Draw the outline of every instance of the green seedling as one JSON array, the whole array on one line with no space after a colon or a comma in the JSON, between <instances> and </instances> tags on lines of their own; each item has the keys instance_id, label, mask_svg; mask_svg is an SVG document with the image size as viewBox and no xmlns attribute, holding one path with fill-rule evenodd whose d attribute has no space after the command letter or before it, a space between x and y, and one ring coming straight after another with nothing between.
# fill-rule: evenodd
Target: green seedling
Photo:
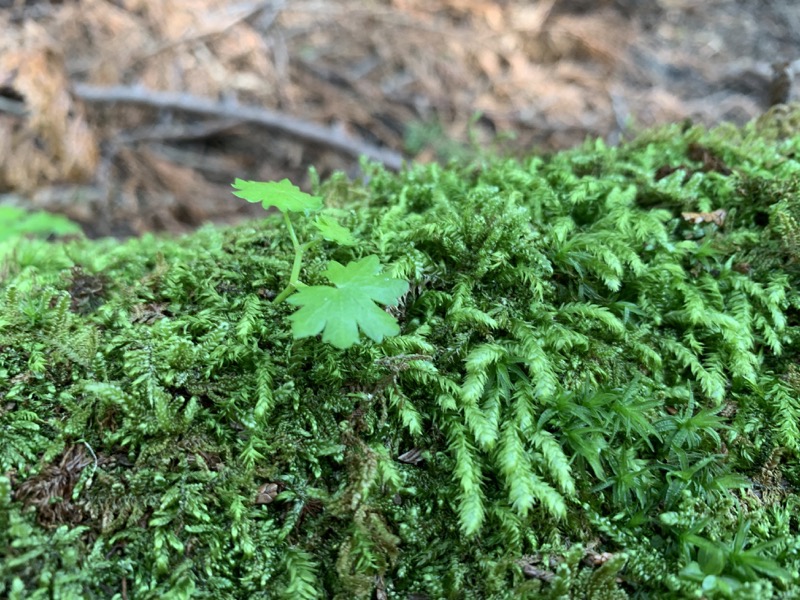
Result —
<instances>
[{"instance_id":1,"label":"green seedling","mask_svg":"<svg viewBox=\"0 0 800 600\"><path fill-rule=\"evenodd\" d=\"M250 202L260 202L266 210L273 206L282 213L295 253L289 280L286 286L272 302L277 304L285 300L301 308L291 316L293 336L297 339L322 334L322 340L342 350L360 342L359 329L375 342L381 342L384 337L396 335L401 331L395 319L375 304L396 305L400 296L408 290L408 283L382 274L379 258L375 255L368 255L345 266L331 260L323 274L334 286L308 286L299 280L303 256L308 248L324 239L345 246L353 246L357 243L350 231L328 215L319 214L323 207L322 199L303 192L287 179L277 182L258 182L235 179L233 194ZM306 218L315 217L313 222L319 236L300 244L288 213L302 213Z\"/></svg>"},{"instance_id":2,"label":"green seedling","mask_svg":"<svg viewBox=\"0 0 800 600\"><path fill-rule=\"evenodd\" d=\"M17 240L27 236L44 238L50 235L65 235L82 233L80 226L59 215L48 213L43 211L31 212L21 208L9 206L0 206L0 256L6 254Z\"/></svg>"}]
</instances>

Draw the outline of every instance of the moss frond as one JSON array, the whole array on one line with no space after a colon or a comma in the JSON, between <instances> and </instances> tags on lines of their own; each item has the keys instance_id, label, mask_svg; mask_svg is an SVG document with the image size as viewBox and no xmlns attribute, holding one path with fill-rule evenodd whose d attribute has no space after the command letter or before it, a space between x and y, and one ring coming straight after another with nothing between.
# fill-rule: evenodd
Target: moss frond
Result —
<instances>
[{"instance_id":1,"label":"moss frond","mask_svg":"<svg viewBox=\"0 0 800 600\"><path fill-rule=\"evenodd\" d=\"M402 332L384 342L339 350L312 338L295 340L287 321L291 307L270 302L283 288L292 267L293 247L275 217L231 228L207 227L186 238L60 243L22 239L4 259L0 282L0 596L107 598L125 592L131 597L298 598L331 597L540 598L791 598L798 592L797 458L800 453L798 350L800 316L800 140L786 129L790 113L773 113L743 129L666 126L613 149L597 141L558 155L463 166L415 165L396 175L366 163L368 185L334 177L317 188L360 243L356 248L315 247L307 252L302 281L318 283L329 260L347 261L376 253L390 275L409 281L409 290L390 311Z\"/></svg>"}]
</instances>

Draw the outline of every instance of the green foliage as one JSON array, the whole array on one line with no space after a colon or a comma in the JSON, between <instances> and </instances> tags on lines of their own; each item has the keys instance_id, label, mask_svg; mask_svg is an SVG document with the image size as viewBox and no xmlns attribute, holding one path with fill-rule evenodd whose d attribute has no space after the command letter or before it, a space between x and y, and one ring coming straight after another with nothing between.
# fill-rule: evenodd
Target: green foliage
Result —
<instances>
[{"instance_id":1,"label":"green foliage","mask_svg":"<svg viewBox=\"0 0 800 600\"><path fill-rule=\"evenodd\" d=\"M260 202L265 210L273 206L283 213L292 212L298 212L308 214L319 210L323 207L322 198L304 193L287 179L277 182L259 182L242 180L237 178L232 186L236 189L233 194L251 203Z\"/></svg>"},{"instance_id":2,"label":"green foliage","mask_svg":"<svg viewBox=\"0 0 800 600\"><path fill-rule=\"evenodd\" d=\"M395 319L377 307L374 302L393 305L408 288L406 282L379 275L380 265L376 256L372 255L344 266L333 260L322 274L337 287L332 289L327 286L305 286L288 299L288 303L302 307L291 316L293 336L297 339L323 333L322 340L338 348L348 348L359 341L359 329L376 342L380 343L384 337L397 335L400 331Z\"/></svg>"},{"instance_id":3,"label":"green foliage","mask_svg":"<svg viewBox=\"0 0 800 600\"><path fill-rule=\"evenodd\" d=\"M348 229L344 228L336 220L324 215L319 215L314 222L315 225L324 239L337 243L344 246L356 246L357 242Z\"/></svg>"},{"instance_id":4,"label":"green foliage","mask_svg":"<svg viewBox=\"0 0 800 600\"><path fill-rule=\"evenodd\" d=\"M80 226L62 216L42 211L31 212L21 208L9 206L0 206L0 259L12 253L16 246L16 242L22 238L45 238L49 236L61 236L82 233ZM25 261L24 257L18 257Z\"/></svg>"},{"instance_id":5,"label":"green foliage","mask_svg":"<svg viewBox=\"0 0 800 600\"><path fill-rule=\"evenodd\" d=\"M281 598L311 600L321 597L319 582L317 575L317 568L312 553L291 548L287 551L284 559L288 582L286 586L281 592Z\"/></svg>"},{"instance_id":6,"label":"green foliage","mask_svg":"<svg viewBox=\"0 0 800 600\"><path fill-rule=\"evenodd\" d=\"M303 307L291 316L293 336L298 339L323 333L323 340L340 349L346 349L359 342L359 328L369 337L379 343L384 337L397 335L401 330L393 317L377 308L372 301L394 306L398 299L409 288L407 283L384 276L379 277L380 264L377 256L371 255L344 266L332 260L323 274L337 287L321 286L308 286L299 281L302 256L314 241L300 245L288 216L288 212L303 212L307 216L322 209L322 199L302 192L286 179L280 182L256 182L235 179L235 195L251 202L261 202L265 210L273 206L282 211L295 251L295 257L288 286L273 300L276 305L295 290L301 290L289 299L289 303ZM317 215L314 224L322 238L347 247L358 244L350 231L328 215Z\"/></svg>"},{"instance_id":7,"label":"green foliage","mask_svg":"<svg viewBox=\"0 0 800 600\"><path fill-rule=\"evenodd\" d=\"M78 234L82 231L78 225L61 216L41 211L30 212L20 208L9 206L0 206L0 244L21 236L32 235L40 236Z\"/></svg>"},{"instance_id":8,"label":"green foliage","mask_svg":"<svg viewBox=\"0 0 800 600\"><path fill-rule=\"evenodd\" d=\"M289 183L236 182L237 195L282 211L234 228L208 227L179 241L148 236L125 243L20 239L2 269L0 299L0 596L16 598L310 598L381 597L476 598L795 598L800 592L799 470L800 434L798 199L800 138L769 134L764 122L738 130L665 127L615 149L598 142L546 158L484 161L479 165L416 165L397 175L367 164L368 185L333 177L308 196ZM358 328L375 343L360 345Z\"/></svg>"},{"instance_id":9,"label":"green foliage","mask_svg":"<svg viewBox=\"0 0 800 600\"><path fill-rule=\"evenodd\" d=\"M700 583L704 591L712 597L734 597L746 582L756 582L763 576L786 581L793 577L789 572L779 566L777 562L763 555L764 551L783 543L781 539L774 539L748 548L748 533L752 523L748 521L742 521L731 543L715 542L694 534L687 535L686 540L697 549L696 558L680 571L681 577Z\"/></svg>"}]
</instances>

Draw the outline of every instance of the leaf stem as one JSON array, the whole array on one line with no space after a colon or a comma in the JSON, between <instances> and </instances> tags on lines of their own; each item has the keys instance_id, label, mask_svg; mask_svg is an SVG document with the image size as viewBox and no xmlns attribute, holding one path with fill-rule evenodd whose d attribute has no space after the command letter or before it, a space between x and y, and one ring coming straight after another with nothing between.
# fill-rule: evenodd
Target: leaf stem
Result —
<instances>
[{"instance_id":1,"label":"leaf stem","mask_svg":"<svg viewBox=\"0 0 800 600\"><path fill-rule=\"evenodd\" d=\"M283 217L289 233L295 252L298 252L299 247L299 243L296 236L295 232L287 211L282 211Z\"/></svg>"},{"instance_id":2,"label":"leaf stem","mask_svg":"<svg viewBox=\"0 0 800 600\"><path fill-rule=\"evenodd\" d=\"M278 304L304 284L299 281L300 271L304 252L310 246L312 242L308 242L301 245L298 241L290 219L289 218L287 212L283 212L283 217L290 235L295 254L288 284L273 301L273 304Z\"/></svg>"}]
</instances>

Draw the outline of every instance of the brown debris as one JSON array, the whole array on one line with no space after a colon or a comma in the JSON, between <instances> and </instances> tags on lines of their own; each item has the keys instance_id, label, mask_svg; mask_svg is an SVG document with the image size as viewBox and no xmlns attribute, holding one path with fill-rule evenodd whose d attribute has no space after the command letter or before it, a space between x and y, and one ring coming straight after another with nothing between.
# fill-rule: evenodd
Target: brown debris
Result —
<instances>
[{"instance_id":1,"label":"brown debris","mask_svg":"<svg viewBox=\"0 0 800 600\"><path fill-rule=\"evenodd\" d=\"M68 448L64 453L58 465L45 466L40 473L27 479L21 483L14 493L15 500L20 501L26 506L35 506L37 510L37 519L40 524L47 527L56 527L62 524L77 524L83 521L85 514L84 506L80 502L72 500L72 494L84 468L92 464L98 465L97 459L89 454L85 444L77 444Z\"/></svg>"},{"instance_id":2,"label":"brown debris","mask_svg":"<svg viewBox=\"0 0 800 600\"><path fill-rule=\"evenodd\" d=\"M416 448L412 448L412 449L398 456L397 460L404 463L409 464L417 465L424 461L424 457L422 456L422 452Z\"/></svg>"},{"instance_id":3,"label":"brown debris","mask_svg":"<svg viewBox=\"0 0 800 600\"><path fill-rule=\"evenodd\" d=\"M308 186L307 167L313 164L323 176L338 169L357 174L355 155L364 152L396 169L404 159L448 160L459 147L476 154L493 145L496 134L511 132L517 137L503 148L518 153L571 147L593 134L616 142L626 136L631 122L640 126L692 117L696 122L745 121L771 104L795 99L799 38L779 6L766 9L754 0L709 8L665 0L646 3L627 0L393 0L370 4L357 0L186 0L82 0L78 2L0 2L0 201L52 209L80 222L90 235L134 235L150 230L185 232L206 221L227 222L260 215L259 207L233 201L228 187L233 178L290 180ZM699 155L704 169L725 173L725 166L710 154Z\"/></svg>"},{"instance_id":4,"label":"brown debris","mask_svg":"<svg viewBox=\"0 0 800 600\"><path fill-rule=\"evenodd\" d=\"M71 271L71 277L69 289L69 293L71 297L70 310L80 314L87 314L93 311L103 303L105 290L109 283L108 277L101 275L96 275L84 272L79 266L74 266Z\"/></svg>"},{"instance_id":5,"label":"brown debris","mask_svg":"<svg viewBox=\"0 0 800 600\"><path fill-rule=\"evenodd\" d=\"M712 223L719 227L723 227L728 212L724 209L718 209L710 212L682 212L681 217L686 221L693 224Z\"/></svg>"},{"instance_id":6,"label":"brown debris","mask_svg":"<svg viewBox=\"0 0 800 600\"><path fill-rule=\"evenodd\" d=\"M261 485L258 489L254 503L257 504L271 504L279 492L279 484L270 482Z\"/></svg>"},{"instance_id":7,"label":"brown debris","mask_svg":"<svg viewBox=\"0 0 800 600\"><path fill-rule=\"evenodd\" d=\"M696 143L690 143L686 154L690 160L696 161L702 163L701 172L717 172L723 175L731 175L731 170L725 164L723 160L708 148Z\"/></svg>"},{"instance_id":8,"label":"brown debris","mask_svg":"<svg viewBox=\"0 0 800 600\"><path fill-rule=\"evenodd\" d=\"M0 41L0 82L5 96L19 101L20 109L17 113L0 113L0 189L14 189L29 191L54 182L85 182L95 171L99 157L97 143L85 120L81 104L72 96L60 48L39 25L29 22L14 35ZM0 29L6 30L0 16Z\"/></svg>"}]
</instances>

